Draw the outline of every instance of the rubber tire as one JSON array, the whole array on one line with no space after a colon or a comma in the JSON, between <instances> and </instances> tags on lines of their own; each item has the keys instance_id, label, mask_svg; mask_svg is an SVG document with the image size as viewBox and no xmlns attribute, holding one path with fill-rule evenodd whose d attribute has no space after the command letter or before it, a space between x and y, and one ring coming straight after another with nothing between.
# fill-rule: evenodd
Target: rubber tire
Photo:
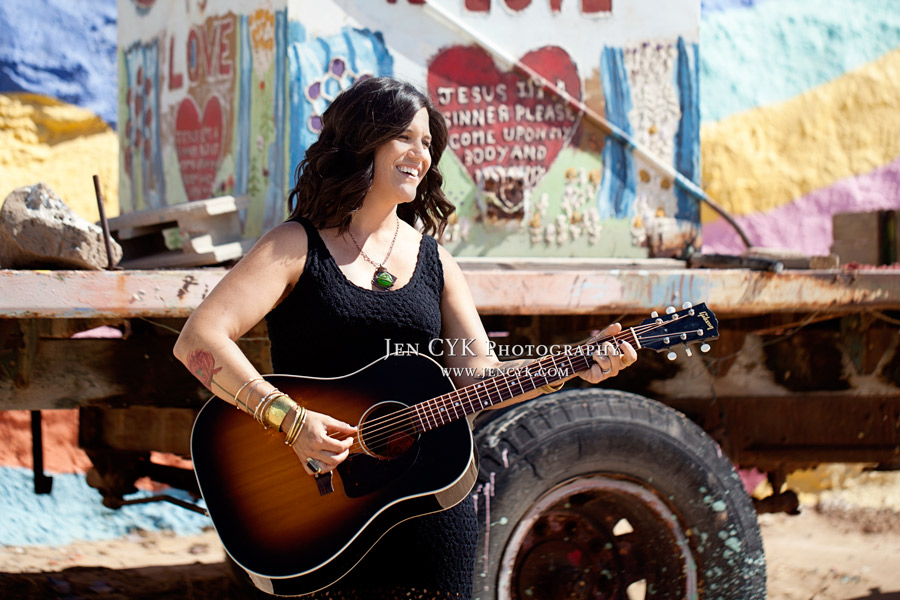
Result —
<instances>
[{"instance_id":1,"label":"rubber tire","mask_svg":"<svg viewBox=\"0 0 900 600\"><path fill-rule=\"evenodd\" d=\"M593 474L610 474L648 488L671 509L685 532L696 567L699 600L766 600L766 573L764 551L754 507L736 471L715 441L684 415L660 403L635 394L607 390L589 389L560 392L518 405L476 430L476 441L481 460L479 478L475 491L479 496L480 544L475 573L475 599L485 600L497 598L501 557L518 523L540 497L563 482ZM665 591L657 589L651 598L670 597ZM486 514L486 502L490 502L488 520Z\"/></svg>"}]
</instances>

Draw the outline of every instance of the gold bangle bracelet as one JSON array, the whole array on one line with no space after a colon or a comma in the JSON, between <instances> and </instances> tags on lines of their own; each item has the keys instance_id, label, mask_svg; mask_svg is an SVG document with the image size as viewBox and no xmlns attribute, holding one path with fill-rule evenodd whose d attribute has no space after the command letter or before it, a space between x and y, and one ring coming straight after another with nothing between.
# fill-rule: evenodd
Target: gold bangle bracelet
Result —
<instances>
[{"instance_id":1,"label":"gold bangle bracelet","mask_svg":"<svg viewBox=\"0 0 900 600\"><path fill-rule=\"evenodd\" d=\"M271 403L266 409L263 418L265 424L270 427L277 430L281 427L287 415L296 404L290 397L284 394L280 394L275 396Z\"/></svg>"},{"instance_id":2,"label":"gold bangle bracelet","mask_svg":"<svg viewBox=\"0 0 900 600\"><path fill-rule=\"evenodd\" d=\"M296 428L298 424L299 410L294 412L294 416L292 421L290 427L286 433L285 442L286 445L290 445L289 441L295 433Z\"/></svg>"},{"instance_id":3,"label":"gold bangle bracelet","mask_svg":"<svg viewBox=\"0 0 900 600\"><path fill-rule=\"evenodd\" d=\"M276 396L282 394L282 392L276 388L272 389L259 400L253 410L253 417L261 425L266 426L265 415L269 406Z\"/></svg>"},{"instance_id":4,"label":"gold bangle bracelet","mask_svg":"<svg viewBox=\"0 0 900 600\"><path fill-rule=\"evenodd\" d=\"M247 386L255 381L258 382L262 381L265 378L261 377L257 377L250 379L243 384L234 395L234 398L236 402L236 407L238 408L242 405L249 411L248 403L242 403L239 397L241 393ZM249 392L248 394L248 401L249 399Z\"/></svg>"},{"instance_id":5,"label":"gold bangle bracelet","mask_svg":"<svg viewBox=\"0 0 900 600\"><path fill-rule=\"evenodd\" d=\"M553 393L559 391L565 385L565 381L561 381L555 388L550 384L546 384L540 387L540 390L547 394Z\"/></svg>"},{"instance_id":6,"label":"gold bangle bracelet","mask_svg":"<svg viewBox=\"0 0 900 600\"><path fill-rule=\"evenodd\" d=\"M298 437L305 423L307 412L306 408L295 404L296 413L290 429L285 439L285 444L291 447Z\"/></svg>"},{"instance_id":7,"label":"gold bangle bracelet","mask_svg":"<svg viewBox=\"0 0 900 600\"><path fill-rule=\"evenodd\" d=\"M246 400L244 404L250 413L249 403L251 399L253 393L256 387L265 382L265 378L260 378L257 382L252 385L247 391Z\"/></svg>"}]
</instances>

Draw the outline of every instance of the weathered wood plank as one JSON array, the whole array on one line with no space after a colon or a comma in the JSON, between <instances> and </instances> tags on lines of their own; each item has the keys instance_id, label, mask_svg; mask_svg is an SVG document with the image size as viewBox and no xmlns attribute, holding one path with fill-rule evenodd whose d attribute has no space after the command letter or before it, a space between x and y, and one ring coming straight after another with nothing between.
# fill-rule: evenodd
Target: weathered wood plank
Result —
<instances>
[{"instance_id":1,"label":"weathered wood plank","mask_svg":"<svg viewBox=\"0 0 900 600\"><path fill-rule=\"evenodd\" d=\"M591 269L478 268L464 270L478 309L483 314L643 314L673 304L707 302L718 314L749 315L779 312L818 311L829 313L844 313L872 309L900 310L900 270L859 270L785 271L779 274L738 269L661 269L607 268ZM24 271L0 270L0 317L22 318L187 317L224 275L225 269L130 271Z\"/></svg>"}]
</instances>

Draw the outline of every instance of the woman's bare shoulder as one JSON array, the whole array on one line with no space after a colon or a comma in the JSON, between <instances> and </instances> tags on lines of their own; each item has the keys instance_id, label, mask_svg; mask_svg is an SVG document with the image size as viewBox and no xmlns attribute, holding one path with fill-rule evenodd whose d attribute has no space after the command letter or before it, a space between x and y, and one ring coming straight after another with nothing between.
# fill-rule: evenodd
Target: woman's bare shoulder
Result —
<instances>
[{"instance_id":1,"label":"woman's bare shoulder","mask_svg":"<svg viewBox=\"0 0 900 600\"><path fill-rule=\"evenodd\" d=\"M442 245L439 242L437 245L438 249L438 253L445 275L449 275L453 277L462 277L462 271L452 254Z\"/></svg>"},{"instance_id":2,"label":"woman's bare shoulder","mask_svg":"<svg viewBox=\"0 0 900 600\"><path fill-rule=\"evenodd\" d=\"M294 222L285 222L268 231L260 238L247 255L236 265L234 270L249 272L259 275L265 273L271 276L277 276L285 279L290 282L295 282L302 272L305 264L309 245L308 235L305 229L301 224Z\"/></svg>"},{"instance_id":3,"label":"woman's bare shoulder","mask_svg":"<svg viewBox=\"0 0 900 600\"><path fill-rule=\"evenodd\" d=\"M309 239L305 228L297 222L285 222L275 227L264 234L255 245L251 253L265 253L268 258L281 258L285 260L300 259L304 260L308 249Z\"/></svg>"}]
</instances>

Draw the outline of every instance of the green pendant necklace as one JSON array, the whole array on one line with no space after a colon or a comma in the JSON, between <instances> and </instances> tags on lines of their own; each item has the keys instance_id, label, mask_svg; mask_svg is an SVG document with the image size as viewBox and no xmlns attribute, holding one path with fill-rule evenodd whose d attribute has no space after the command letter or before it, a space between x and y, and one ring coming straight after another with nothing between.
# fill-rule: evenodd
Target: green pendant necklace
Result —
<instances>
[{"instance_id":1,"label":"green pendant necklace","mask_svg":"<svg viewBox=\"0 0 900 600\"><path fill-rule=\"evenodd\" d=\"M387 270L383 265L388 261L394 246L399 230L399 218L397 218L395 232L387 253L384 259L380 264L375 262L366 254L353 235L351 230L348 228L351 239L364 259L372 265L376 267L372 282L377 289L386 290L390 289L396 281L396 277Z\"/></svg>"}]
</instances>

